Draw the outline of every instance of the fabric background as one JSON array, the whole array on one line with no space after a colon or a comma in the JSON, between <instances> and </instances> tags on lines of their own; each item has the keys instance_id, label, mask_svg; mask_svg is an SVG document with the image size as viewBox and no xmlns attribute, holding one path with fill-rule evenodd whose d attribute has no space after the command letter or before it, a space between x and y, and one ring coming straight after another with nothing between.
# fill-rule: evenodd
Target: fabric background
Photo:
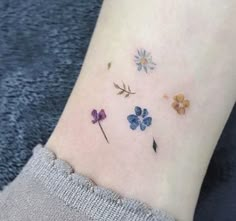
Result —
<instances>
[{"instance_id":1,"label":"fabric background","mask_svg":"<svg viewBox=\"0 0 236 221\"><path fill-rule=\"evenodd\" d=\"M91 37L100 8L102 0L50 0L46 1L40 0L0 0L0 7L0 190L15 178L32 154L32 148L38 143L45 143L52 131L63 109L77 77L83 61L87 47ZM235 107L220 139L209 167L203 186L196 212L195 221L235 221L236 217L236 107Z\"/></svg>"}]
</instances>

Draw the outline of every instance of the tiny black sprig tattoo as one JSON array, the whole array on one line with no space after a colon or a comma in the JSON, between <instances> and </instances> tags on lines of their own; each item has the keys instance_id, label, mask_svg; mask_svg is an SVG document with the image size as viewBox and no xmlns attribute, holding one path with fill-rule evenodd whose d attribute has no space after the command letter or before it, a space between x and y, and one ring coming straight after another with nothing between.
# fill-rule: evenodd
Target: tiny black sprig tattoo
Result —
<instances>
[{"instance_id":1,"label":"tiny black sprig tattoo","mask_svg":"<svg viewBox=\"0 0 236 221\"><path fill-rule=\"evenodd\" d=\"M153 139L153 145L152 145L155 152L157 152L158 145L157 144L154 138Z\"/></svg>"},{"instance_id":2,"label":"tiny black sprig tattoo","mask_svg":"<svg viewBox=\"0 0 236 221\"><path fill-rule=\"evenodd\" d=\"M131 91L130 86L128 85L126 86L124 82L121 83L123 83L122 87L115 83L113 83L115 88L119 90L120 91L116 94L120 95L124 94L126 98L130 96L131 95L136 94L135 92Z\"/></svg>"},{"instance_id":3,"label":"tiny black sprig tattoo","mask_svg":"<svg viewBox=\"0 0 236 221\"><path fill-rule=\"evenodd\" d=\"M107 69L110 70L112 63L110 61L107 65Z\"/></svg>"}]
</instances>

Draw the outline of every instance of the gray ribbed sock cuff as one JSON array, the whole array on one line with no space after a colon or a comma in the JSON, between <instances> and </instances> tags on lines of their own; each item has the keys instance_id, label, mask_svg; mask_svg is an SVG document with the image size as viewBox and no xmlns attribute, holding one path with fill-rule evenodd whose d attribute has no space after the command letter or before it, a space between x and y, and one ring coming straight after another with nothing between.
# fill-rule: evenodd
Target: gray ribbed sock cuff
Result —
<instances>
[{"instance_id":1,"label":"gray ribbed sock cuff","mask_svg":"<svg viewBox=\"0 0 236 221\"><path fill-rule=\"evenodd\" d=\"M41 183L49 192L51 194L57 197L65 203L68 207L81 213L94 220L119 221L163 221L174 221L174 219L161 210L150 208L145 204L138 201L122 197L118 194L105 188L97 186L89 179L77 173L74 173L70 165L64 161L56 158L55 154L48 149L38 145L35 149L32 157L24 169L29 174L34 177L36 181Z\"/></svg>"}]
</instances>

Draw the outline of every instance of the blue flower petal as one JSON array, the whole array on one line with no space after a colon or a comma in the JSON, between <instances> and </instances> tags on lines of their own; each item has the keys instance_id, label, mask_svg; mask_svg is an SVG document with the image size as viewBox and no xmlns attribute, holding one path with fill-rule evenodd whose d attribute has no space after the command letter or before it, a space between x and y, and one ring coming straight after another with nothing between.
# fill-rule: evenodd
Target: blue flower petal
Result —
<instances>
[{"instance_id":1,"label":"blue flower petal","mask_svg":"<svg viewBox=\"0 0 236 221\"><path fill-rule=\"evenodd\" d=\"M143 119L143 124L147 125L145 126L150 126L152 122L152 118L151 117L147 117Z\"/></svg>"},{"instance_id":2,"label":"blue flower petal","mask_svg":"<svg viewBox=\"0 0 236 221\"><path fill-rule=\"evenodd\" d=\"M141 123L140 126L140 128L143 132L146 128L146 126L145 125Z\"/></svg>"},{"instance_id":3,"label":"blue flower petal","mask_svg":"<svg viewBox=\"0 0 236 221\"><path fill-rule=\"evenodd\" d=\"M133 115L129 115L127 118L130 123L130 127L133 131L134 130L139 126L140 122L138 116L131 114Z\"/></svg>"},{"instance_id":4,"label":"blue flower petal","mask_svg":"<svg viewBox=\"0 0 236 221\"><path fill-rule=\"evenodd\" d=\"M140 107L136 106L135 109L135 113L138 117L139 116L142 114L142 109Z\"/></svg>"},{"instance_id":5,"label":"blue flower petal","mask_svg":"<svg viewBox=\"0 0 236 221\"><path fill-rule=\"evenodd\" d=\"M131 123L130 126L131 129L134 130L139 126L139 123L135 122L133 123Z\"/></svg>"},{"instance_id":6,"label":"blue flower petal","mask_svg":"<svg viewBox=\"0 0 236 221\"><path fill-rule=\"evenodd\" d=\"M131 124L134 123L140 124L139 123L139 118L135 115L131 114L133 115L129 115L127 118L127 119Z\"/></svg>"},{"instance_id":7,"label":"blue flower petal","mask_svg":"<svg viewBox=\"0 0 236 221\"><path fill-rule=\"evenodd\" d=\"M148 114L148 112L146 108L143 109L142 117L145 118Z\"/></svg>"}]
</instances>

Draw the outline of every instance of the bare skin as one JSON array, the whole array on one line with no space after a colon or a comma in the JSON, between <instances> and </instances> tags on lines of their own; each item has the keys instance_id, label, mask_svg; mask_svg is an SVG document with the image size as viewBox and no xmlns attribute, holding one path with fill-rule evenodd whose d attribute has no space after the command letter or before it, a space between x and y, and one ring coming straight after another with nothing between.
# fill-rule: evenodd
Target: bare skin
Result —
<instances>
[{"instance_id":1,"label":"bare skin","mask_svg":"<svg viewBox=\"0 0 236 221\"><path fill-rule=\"evenodd\" d=\"M79 172L89 177L99 185L109 188L125 196L140 200L155 208L160 208L167 211L181 221L188 221L192 220L201 185L209 162L219 137L235 102L236 96L235 52L236 46L234 40L236 36L235 26L236 20L233 10L236 6L234 0L226 0L222 2L216 2L212 0L189 1L185 0L171 1L151 0L147 1L135 0L105 0L102 9L97 26L79 77L62 115L55 129L46 145L54 151L58 157L67 161ZM132 130L126 117L134 112L134 106L147 108L152 119L152 124L143 131L139 128ZM147 73L143 70L138 70L133 58L141 47L151 53L155 68ZM105 140L98 125L92 123L91 113L93 109L99 110L104 109L108 117L100 122L109 142ZM117 95L118 90L114 86L114 81L122 86L122 81L129 85L135 93L127 97ZM189 103L175 98L181 93ZM158 146L157 153L152 147L154 137ZM142 60L142 65L146 64L148 60Z\"/></svg>"}]
</instances>

